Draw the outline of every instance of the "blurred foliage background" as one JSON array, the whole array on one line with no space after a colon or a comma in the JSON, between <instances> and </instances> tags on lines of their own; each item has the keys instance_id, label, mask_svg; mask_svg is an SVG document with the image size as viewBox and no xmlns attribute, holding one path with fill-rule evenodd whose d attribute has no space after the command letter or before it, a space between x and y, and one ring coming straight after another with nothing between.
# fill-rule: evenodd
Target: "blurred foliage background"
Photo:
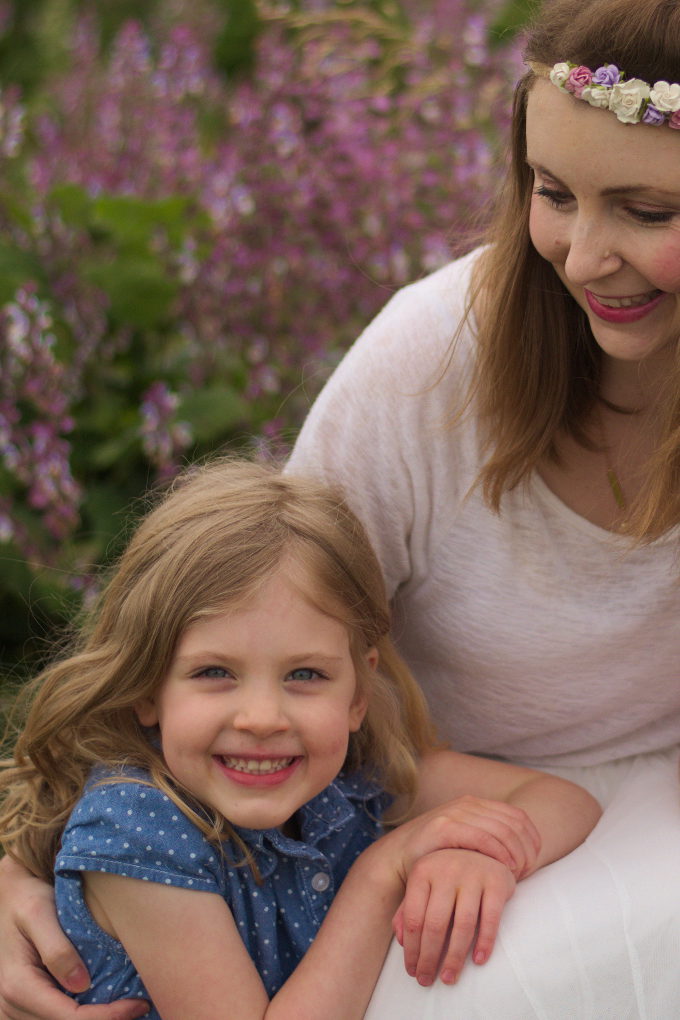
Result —
<instances>
[{"instance_id":1,"label":"blurred foliage background","mask_svg":"<svg viewBox=\"0 0 680 1020\"><path fill-rule=\"evenodd\" d=\"M0 0L0 676L20 678L39 661L50 637L94 591L97 569L115 555L130 508L148 486L171 475L186 460L220 449L287 448L324 379L363 326L397 287L437 267L470 242L470 227L484 218L507 128L512 85L521 68L517 32L529 15L531 0L131 0Z\"/></svg>"}]
</instances>

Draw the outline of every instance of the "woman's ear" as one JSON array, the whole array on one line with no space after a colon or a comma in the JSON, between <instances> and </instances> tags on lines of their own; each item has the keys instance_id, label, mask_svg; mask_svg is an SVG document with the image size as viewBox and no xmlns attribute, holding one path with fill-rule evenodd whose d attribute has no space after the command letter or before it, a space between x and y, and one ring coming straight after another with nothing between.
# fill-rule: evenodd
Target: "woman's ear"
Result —
<instances>
[{"instance_id":1,"label":"woman's ear","mask_svg":"<svg viewBox=\"0 0 680 1020\"><path fill-rule=\"evenodd\" d=\"M142 726L149 727L156 725L159 720L157 708L154 700L149 698L139 701L135 706L135 712L139 721Z\"/></svg>"}]
</instances>

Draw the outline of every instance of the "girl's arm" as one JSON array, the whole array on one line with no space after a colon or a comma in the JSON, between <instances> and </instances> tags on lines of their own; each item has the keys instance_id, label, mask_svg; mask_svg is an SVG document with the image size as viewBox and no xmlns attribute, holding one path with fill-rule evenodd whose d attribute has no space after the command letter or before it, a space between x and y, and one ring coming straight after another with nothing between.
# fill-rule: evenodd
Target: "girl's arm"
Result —
<instances>
[{"instance_id":1,"label":"girl's arm","mask_svg":"<svg viewBox=\"0 0 680 1020\"><path fill-rule=\"evenodd\" d=\"M391 920L403 894L403 884L384 854L374 851L375 843L357 860L344 881L316 937L298 967L271 1002L241 938L229 908L221 896L101 873L86 874L87 901L100 924L124 944L163 1020L276 1020L360 1020L363 1016L381 968L391 937Z\"/></svg>"},{"instance_id":2,"label":"girl's arm","mask_svg":"<svg viewBox=\"0 0 680 1020\"><path fill-rule=\"evenodd\" d=\"M421 856L437 857L434 851L461 846L468 836L467 821L463 821L457 804L441 806L398 827L365 850L351 868L310 947L287 982L269 1002L264 987L239 934L228 906L220 895L146 882L103 872L85 873L87 901L99 924L123 944L164 1020L261 1020L291 1020L362 1020L392 936L392 920L404 894L407 877ZM449 849L446 864L447 882L470 884L470 857L480 861L485 873L478 888L504 885L503 903L515 885L508 867L481 854ZM454 918L453 939L457 946L459 929L467 930L462 916ZM437 882L441 873L437 861Z\"/></svg>"},{"instance_id":3,"label":"girl's arm","mask_svg":"<svg viewBox=\"0 0 680 1020\"><path fill-rule=\"evenodd\" d=\"M44 967L61 983L75 992L87 989L89 982L87 971L71 943L62 932L56 917L52 887L6 856L0 863L0 1014L0 1020L132 1020L147 1012L147 1004L139 1001L120 1001L112 1005L81 1006L57 989Z\"/></svg>"}]
</instances>

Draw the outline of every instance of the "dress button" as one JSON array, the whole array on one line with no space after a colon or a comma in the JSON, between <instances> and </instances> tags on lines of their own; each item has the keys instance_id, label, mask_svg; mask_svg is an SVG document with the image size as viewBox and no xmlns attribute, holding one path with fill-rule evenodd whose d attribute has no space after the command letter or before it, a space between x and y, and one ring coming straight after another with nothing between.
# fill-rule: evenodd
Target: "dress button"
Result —
<instances>
[{"instance_id":1,"label":"dress button","mask_svg":"<svg viewBox=\"0 0 680 1020\"><path fill-rule=\"evenodd\" d=\"M311 881L312 888L317 892L323 892L327 890L330 884L330 879L327 873L321 872L317 872L313 877Z\"/></svg>"}]
</instances>

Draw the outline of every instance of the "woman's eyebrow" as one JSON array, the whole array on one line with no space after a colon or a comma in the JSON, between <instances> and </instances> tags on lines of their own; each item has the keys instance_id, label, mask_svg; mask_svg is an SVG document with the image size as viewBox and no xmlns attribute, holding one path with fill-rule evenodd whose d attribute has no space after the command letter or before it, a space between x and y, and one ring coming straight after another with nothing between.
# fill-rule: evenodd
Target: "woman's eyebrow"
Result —
<instances>
[{"instance_id":1,"label":"woman's eyebrow","mask_svg":"<svg viewBox=\"0 0 680 1020\"><path fill-rule=\"evenodd\" d=\"M648 182L638 184L621 184L602 189L601 194L605 196L621 194L629 194L652 193L660 195L667 195L677 201L680 200L680 191L655 186ZM568 186L550 169L527 159L526 163L533 171L551 178L554 182L569 191Z\"/></svg>"}]
</instances>

